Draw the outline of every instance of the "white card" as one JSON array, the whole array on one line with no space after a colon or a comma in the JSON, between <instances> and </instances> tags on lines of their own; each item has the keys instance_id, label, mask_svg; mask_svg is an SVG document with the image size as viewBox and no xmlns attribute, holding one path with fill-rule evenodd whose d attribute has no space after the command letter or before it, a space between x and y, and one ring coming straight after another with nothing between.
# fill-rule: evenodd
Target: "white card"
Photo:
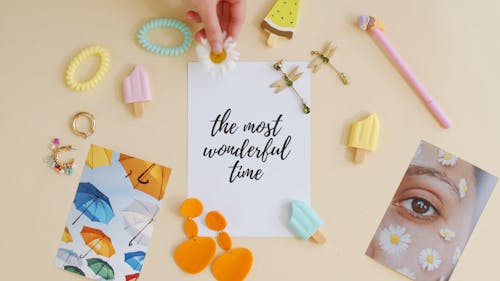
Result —
<instances>
[{"instance_id":1,"label":"white card","mask_svg":"<svg viewBox=\"0 0 500 281\"><path fill-rule=\"evenodd\" d=\"M233 237L289 237L294 235L288 228L291 200L301 200L310 204L310 115L303 113L301 100L288 88L276 95L270 86L273 82L283 79L281 73L273 69L273 62L239 62L234 72L215 80L205 71L199 62L188 63L188 196L200 199L204 205L204 214L199 218L203 219L207 211L216 210L226 217L227 223L226 231ZM294 66L299 65L299 72L305 72L293 85L310 107L310 73L305 62L285 62L283 69L289 73ZM200 219L200 235L215 235L213 231L208 230ZM255 125L252 133L250 122Z\"/></svg>"}]
</instances>

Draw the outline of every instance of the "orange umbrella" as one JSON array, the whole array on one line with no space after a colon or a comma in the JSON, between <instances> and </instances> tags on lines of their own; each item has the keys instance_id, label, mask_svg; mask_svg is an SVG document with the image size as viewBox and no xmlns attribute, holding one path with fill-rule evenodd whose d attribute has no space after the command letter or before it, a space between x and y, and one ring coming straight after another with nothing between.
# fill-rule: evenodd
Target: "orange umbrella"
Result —
<instances>
[{"instance_id":1,"label":"orange umbrella","mask_svg":"<svg viewBox=\"0 0 500 281\"><path fill-rule=\"evenodd\" d=\"M66 227L65 227L61 240L64 242L68 243L73 241L73 240L68 228Z\"/></svg>"},{"instance_id":2,"label":"orange umbrella","mask_svg":"<svg viewBox=\"0 0 500 281\"><path fill-rule=\"evenodd\" d=\"M112 243L110 238L101 231L101 230L85 226L84 226L80 232L83 239L87 246L91 247L90 248L85 255L79 257L83 258L88 255L88 254L92 249L96 254L104 256L108 258L115 254L115 250Z\"/></svg>"},{"instance_id":3,"label":"orange umbrella","mask_svg":"<svg viewBox=\"0 0 500 281\"><path fill-rule=\"evenodd\" d=\"M127 174L127 176L130 180L134 188L146 193L159 200L163 198L168 180L171 172L171 169L160 165L129 156L125 154L120 154L119 160Z\"/></svg>"}]
</instances>

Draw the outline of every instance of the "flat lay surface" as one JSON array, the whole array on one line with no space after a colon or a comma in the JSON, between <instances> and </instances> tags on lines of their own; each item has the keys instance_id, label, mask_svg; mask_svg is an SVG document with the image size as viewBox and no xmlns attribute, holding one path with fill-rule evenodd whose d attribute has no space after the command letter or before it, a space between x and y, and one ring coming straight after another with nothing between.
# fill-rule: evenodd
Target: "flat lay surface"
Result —
<instances>
[{"instance_id":1,"label":"flat lay surface","mask_svg":"<svg viewBox=\"0 0 500 281\"><path fill-rule=\"evenodd\" d=\"M312 60L311 50L320 50L330 40L338 47L331 59L333 64L350 77L350 85L344 85L332 68L325 66L310 76L310 205L325 223L320 227L328 242L322 245L296 238L266 238L238 237L228 230L234 248L247 247L253 253L253 264L246 280L408 280L401 275L364 255L390 203L421 140L454 153L472 164L496 176L500 175L499 84L500 41L497 20L500 16L500 2L491 0L478 2L369 0L301 1L292 39L280 39L275 48L266 47L267 33L262 30L261 23L276 1L249 1L247 5L246 20L237 42L241 61L274 62L282 58L289 62ZM143 265L140 280L215 280L209 268L196 275L185 274L176 264L173 251L187 238L182 228L185 220L178 210L188 194L188 62L196 61L195 42L185 54L171 57L146 52L136 40L136 34L143 24L153 18L168 17L187 22L185 12L191 8L189 1L180 0L64 1L60 0L26 1L1 0L0 5L0 59L1 63L0 128L2 132L3 160L0 164L3 180L0 210L4 215L0 237L4 277L13 280L85 280L54 266L59 245L83 171L90 145L94 144L168 167L172 170ZM495 187L452 275L454 281L473 280L479 276L489 280L497 277L500 229L497 215L500 211L500 196ZM360 30L356 21L360 14L371 14L385 25L385 35L454 124L451 129L443 129L370 33ZM65 85L65 72L72 59L84 48L93 45L104 46L109 53L109 70L95 88L82 92L73 91ZM362 164L353 164L353 149L348 147L351 124L367 117L371 113L377 113L380 129L376 151L368 152ZM124 103L122 81L131 74L136 64L144 65L149 75L152 100L144 105L143 117L135 117L132 105ZM49 145L54 137L76 149L64 153L64 157L74 157L77 165L70 175L60 175L43 161L51 152ZM86 139L72 133L72 117L79 112L90 112L96 117L95 133ZM174 30L151 30L149 38L162 45L180 45L184 35ZM78 81L97 70L98 59L92 57L74 74ZM270 84L276 77L261 82L256 74L252 83ZM207 106L224 109L224 105L207 102ZM204 216L194 219L200 227L204 224ZM229 228L231 214L224 213ZM193 31L197 30L196 24L188 23ZM78 125L85 128L83 117ZM223 251L217 246L216 257ZM255 120L261 116L256 108Z\"/></svg>"}]
</instances>

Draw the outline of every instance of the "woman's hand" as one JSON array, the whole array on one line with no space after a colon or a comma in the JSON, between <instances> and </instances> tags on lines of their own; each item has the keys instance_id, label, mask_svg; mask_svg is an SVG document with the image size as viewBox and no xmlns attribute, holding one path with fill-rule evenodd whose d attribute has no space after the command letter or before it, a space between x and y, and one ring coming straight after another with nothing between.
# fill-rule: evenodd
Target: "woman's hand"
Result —
<instances>
[{"instance_id":1,"label":"woman's hand","mask_svg":"<svg viewBox=\"0 0 500 281\"><path fill-rule=\"evenodd\" d=\"M227 32L227 35L236 39L244 21L246 9L246 0L191 0L197 11L191 10L187 12L187 17L197 23L203 23L204 27L197 32L194 36L195 40L200 41L201 38L207 38L213 52L217 54L222 52L223 44L222 32Z\"/></svg>"}]
</instances>

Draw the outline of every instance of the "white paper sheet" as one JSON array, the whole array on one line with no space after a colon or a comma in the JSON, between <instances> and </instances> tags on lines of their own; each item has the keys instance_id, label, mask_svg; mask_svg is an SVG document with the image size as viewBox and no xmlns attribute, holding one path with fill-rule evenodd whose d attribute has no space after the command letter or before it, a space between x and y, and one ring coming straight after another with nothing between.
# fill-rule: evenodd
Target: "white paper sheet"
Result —
<instances>
[{"instance_id":1,"label":"white paper sheet","mask_svg":"<svg viewBox=\"0 0 500 281\"><path fill-rule=\"evenodd\" d=\"M235 71L222 78L214 79L205 71L200 63L189 63L188 76L188 196L200 199L204 205L204 213L198 220L201 235L215 235L213 231L206 229L203 220L206 213L211 210L217 210L225 216L227 221L226 231L233 237L288 237L293 235L288 226L290 201L295 199L310 203L310 115L303 114L301 103L289 87L277 95L269 85L282 78L280 73L272 68L274 62L239 62ZM250 149L251 157L247 155L242 157L229 154L208 156L209 149L217 149L224 145L241 148L247 138L249 142L244 151L248 152L251 145L262 151L268 142L272 142L269 148L275 147L283 152L270 155L265 160ZM300 66L300 71L305 73L295 82L294 86L310 107L310 75L305 62L285 62L284 68L288 73L296 65ZM251 122L258 126L262 121L266 123L264 131L252 133L244 126ZM237 162L243 171L253 169L253 177L238 177L239 167L233 168Z\"/></svg>"}]
</instances>

